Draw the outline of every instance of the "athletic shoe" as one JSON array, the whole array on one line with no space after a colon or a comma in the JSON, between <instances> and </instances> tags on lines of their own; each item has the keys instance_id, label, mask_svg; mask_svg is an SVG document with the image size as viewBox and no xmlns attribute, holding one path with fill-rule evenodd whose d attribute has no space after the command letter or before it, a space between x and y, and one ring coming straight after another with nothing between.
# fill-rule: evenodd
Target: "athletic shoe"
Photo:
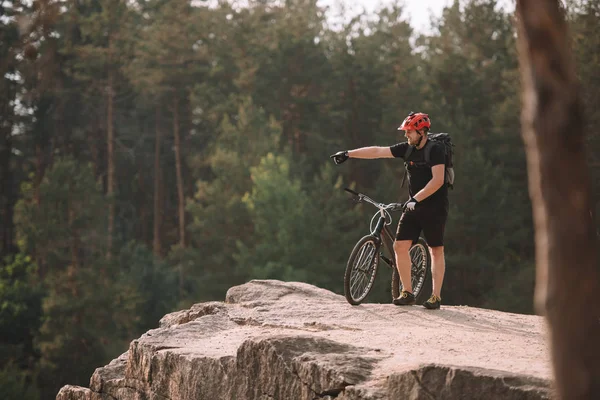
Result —
<instances>
[{"instance_id":1,"label":"athletic shoe","mask_svg":"<svg viewBox=\"0 0 600 400\"><path fill-rule=\"evenodd\" d=\"M423 304L424 307L428 309L439 309L441 304L441 298L436 296L435 294L432 294L430 298L426 301Z\"/></svg>"},{"instance_id":2,"label":"athletic shoe","mask_svg":"<svg viewBox=\"0 0 600 400\"><path fill-rule=\"evenodd\" d=\"M400 296L397 298L393 299L393 304L396 305L413 305L417 302L416 301L414 294L406 291L402 291Z\"/></svg>"}]
</instances>

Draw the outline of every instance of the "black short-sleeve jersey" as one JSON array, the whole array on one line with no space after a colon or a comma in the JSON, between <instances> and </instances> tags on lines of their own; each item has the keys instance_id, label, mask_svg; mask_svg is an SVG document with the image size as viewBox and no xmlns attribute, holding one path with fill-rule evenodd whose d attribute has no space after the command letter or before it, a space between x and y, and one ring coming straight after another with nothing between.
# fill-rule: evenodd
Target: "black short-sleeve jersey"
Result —
<instances>
[{"instance_id":1,"label":"black short-sleeve jersey","mask_svg":"<svg viewBox=\"0 0 600 400\"><path fill-rule=\"evenodd\" d=\"M409 188L409 193L411 197L423 189L432 178L432 171L430 167L441 164L445 164L445 153L443 144L439 143L431 142L426 144L426 146L432 146L430 156L430 165L425 165L425 145L422 149L413 148L408 160L404 162L408 164L407 168ZM447 209L448 205L448 188L445 184L421 203L424 205L437 205L442 206ZM402 142L390 147L392 155L397 158L404 158L407 150L410 145L406 142Z\"/></svg>"}]
</instances>

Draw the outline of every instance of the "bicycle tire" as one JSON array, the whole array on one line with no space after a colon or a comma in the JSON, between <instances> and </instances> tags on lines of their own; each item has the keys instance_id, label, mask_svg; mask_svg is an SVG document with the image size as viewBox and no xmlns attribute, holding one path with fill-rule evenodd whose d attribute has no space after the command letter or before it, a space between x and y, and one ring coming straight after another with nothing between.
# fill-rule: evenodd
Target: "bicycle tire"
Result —
<instances>
[{"instance_id":1,"label":"bicycle tire","mask_svg":"<svg viewBox=\"0 0 600 400\"><path fill-rule=\"evenodd\" d=\"M354 247L349 258L344 275L344 294L348 302L352 305L358 305L366 298L373 286L379 265L379 251L381 244L379 238L373 235L367 235L359 240Z\"/></svg>"},{"instance_id":2,"label":"bicycle tire","mask_svg":"<svg viewBox=\"0 0 600 400\"><path fill-rule=\"evenodd\" d=\"M423 238L419 238L417 242L410 248L409 252L411 255L411 278L413 289L417 304L421 304L426 300L431 293L432 287L431 272L431 257L427 243ZM402 289L402 286L397 268L394 268L392 272L392 297L395 298L399 297Z\"/></svg>"}]
</instances>

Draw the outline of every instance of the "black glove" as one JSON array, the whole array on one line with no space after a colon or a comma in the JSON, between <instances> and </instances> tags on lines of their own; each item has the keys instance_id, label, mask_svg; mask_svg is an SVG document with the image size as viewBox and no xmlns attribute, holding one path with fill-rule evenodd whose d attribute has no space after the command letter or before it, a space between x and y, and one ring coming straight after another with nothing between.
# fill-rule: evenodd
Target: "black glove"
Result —
<instances>
[{"instance_id":1,"label":"black glove","mask_svg":"<svg viewBox=\"0 0 600 400\"><path fill-rule=\"evenodd\" d=\"M418 203L418 201L412 197L410 199L405 202L403 207L407 210L410 211L414 211L415 208Z\"/></svg>"},{"instance_id":2,"label":"black glove","mask_svg":"<svg viewBox=\"0 0 600 400\"><path fill-rule=\"evenodd\" d=\"M336 165L338 165L342 163L348 159L349 158L348 151L340 151L330 156L334 161Z\"/></svg>"}]
</instances>

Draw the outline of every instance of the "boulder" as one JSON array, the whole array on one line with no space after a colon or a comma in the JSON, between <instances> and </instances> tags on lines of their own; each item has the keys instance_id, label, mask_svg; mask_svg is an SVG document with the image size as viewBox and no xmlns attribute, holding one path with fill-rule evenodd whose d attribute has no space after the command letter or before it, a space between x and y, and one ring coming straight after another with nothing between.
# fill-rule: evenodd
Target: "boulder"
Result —
<instances>
[{"instance_id":1,"label":"boulder","mask_svg":"<svg viewBox=\"0 0 600 400\"><path fill-rule=\"evenodd\" d=\"M255 280L229 289L224 302L201 303L162 317L159 328L149 331L131 343L127 352L92 374L89 389L67 385L58 393L57 400L135 400L220 399L243 400L336 399L340 400L375 399L548 399L552 397L551 372L544 320L539 316L515 314L462 306L444 306L439 310L428 310L420 306L397 307L391 304L366 304L351 307L342 296L305 283L268 280Z\"/></svg>"}]
</instances>

